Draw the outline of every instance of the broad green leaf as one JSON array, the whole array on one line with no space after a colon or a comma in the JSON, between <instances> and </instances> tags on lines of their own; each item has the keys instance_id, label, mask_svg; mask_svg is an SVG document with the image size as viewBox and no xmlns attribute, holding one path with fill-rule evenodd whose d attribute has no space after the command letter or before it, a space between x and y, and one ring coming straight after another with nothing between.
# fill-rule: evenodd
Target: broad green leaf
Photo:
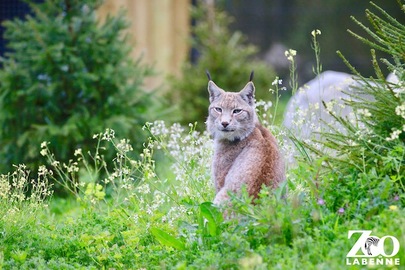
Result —
<instances>
[{"instance_id":1,"label":"broad green leaf","mask_svg":"<svg viewBox=\"0 0 405 270\"><path fill-rule=\"evenodd\" d=\"M185 250L185 243L164 231L158 228L151 228L150 231L155 238L163 245L172 247L179 250Z\"/></svg>"},{"instance_id":2,"label":"broad green leaf","mask_svg":"<svg viewBox=\"0 0 405 270\"><path fill-rule=\"evenodd\" d=\"M221 212L210 202L205 202L200 205L200 207L201 217L207 221L204 225L207 224L208 231L211 236L215 236L218 235L218 225L223 221L223 217Z\"/></svg>"}]
</instances>

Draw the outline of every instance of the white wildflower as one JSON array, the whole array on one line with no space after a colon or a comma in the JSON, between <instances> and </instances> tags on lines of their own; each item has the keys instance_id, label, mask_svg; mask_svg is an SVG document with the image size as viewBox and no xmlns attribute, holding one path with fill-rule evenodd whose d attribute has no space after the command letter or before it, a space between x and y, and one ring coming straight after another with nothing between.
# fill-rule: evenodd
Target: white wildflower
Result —
<instances>
[{"instance_id":1,"label":"white wildflower","mask_svg":"<svg viewBox=\"0 0 405 270\"><path fill-rule=\"evenodd\" d=\"M78 149L76 149L74 153L74 156L82 155L82 149L80 148Z\"/></svg>"},{"instance_id":2,"label":"white wildflower","mask_svg":"<svg viewBox=\"0 0 405 270\"><path fill-rule=\"evenodd\" d=\"M103 140L110 141L115 138L115 131L111 129L107 128L105 132L102 134L102 138L101 139Z\"/></svg>"},{"instance_id":3,"label":"white wildflower","mask_svg":"<svg viewBox=\"0 0 405 270\"><path fill-rule=\"evenodd\" d=\"M366 117L370 117L372 116L368 109L358 109L357 112L358 115L364 115Z\"/></svg>"},{"instance_id":4,"label":"white wildflower","mask_svg":"<svg viewBox=\"0 0 405 270\"><path fill-rule=\"evenodd\" d=\"M42 156L46 156L48 152L46 148L45 148L41 150L40 153Z\"/></svg>"},{"instance_id":5,"label":"white wildflower","mask_svg":"<svg viewBox=\"0 0 405 270\"><path fill-rule=\"evenodd\" d=\"M51 165L54 167L58 167L60 164L60 162L55 160L53 161L52 161Z\"/></svg>"},{"instance_id":6,"label":"white wildflower","mask_svg":"<svg viewBox=\"0 0 405 270\"><path fill-rule=\"evenodd\" d=\"M41 165L38 169L38 176L44 176L48 174L48 172L47 168L43 165Z\"/></svg>"},{"instance_id":7,"label":"white wildflower","mask_svg":"<svg viewBox=\"0 0 405 270\"><path fill-rule=\"evenodd\" d=\"M395 110L396 115L400 116L405 119L405 102L403 103L402 104L402 105L396 107Z\"/></svg>"},{"instance_id":8,"label":"white wildflower","mask_svg":"<svg viewBox=\"0 0 405 270\"><path fill-rule=\"evenodd\" d=\"M285 56L286 56L288 61L292 62L297 53L297 51L292 49L288 49L290 50L285 51Z\"/></svg>"},{"instance_id":9,"label":"white wildflower","mask_svg":"<svg viewBox=\"0 0 405 270\"><path fill-rule=\"evenodd\" d=\"M145 184L138 186L137 190L142 194L149 194L150 192L150 186L148 184Z\"/></svg>"},{"instance_id":10,"label":"white wildflower","mask_svg":"<svg viewBox=\"0 0 405 270\"><path fill-rule=\"evenodd\" d=\"M388 137L387 136L386 141L392 141L398 139L400 134L402 133L402 130L395 129L390 135L390 137ZM404 127L405 129L405 126Z\"/></svg>"},{"instance_id":11,"label":"white wildflower","mask_svg":"<svg viewBox=\"0 0 405 270\"><path fill-rule=\"evenodd\" d=\"M139 220L139 215L138 214L134 214L132 218L133 218L134 223L137 224Z\"/></svg>"},{"instance_id":12,"label":"white wildflower","mask_svg":"<svg viewBox=\"0 0 405 270\"><path fill-rule=\"evenodd\" d=\"M276 77L274 81L273 80L272 85L281 85L282 83L282 79L279 79L279 77Z\"/></svg>"},{"instance_id":13,"label":"white wildflower","mask_svg":"<svg viewBox=\"0 0 405 270\"><path fill-rule=\"evenodd\" d=\"M316 35L321 35L321 31L318 29L314 30L311 32L311 34L314 38Z\"/></svg>"},{"instance_id":14,"label":"white wildflower","mask_svg":"<svg viewBox=\"0 0 405 270\"><path fill-rule=\"evenodd\" d=\"M325 105L326 106L326 110L328 113L333 112L333 110L335 102L333 99L332 101L326 102Z\"/></svg>"},{"instance_id":15,"label":"white wildflower","mask_svg":"<svg viewBox=\"0 0 405 270\"><path fill-rule=\"evenodd\" d=\"M122 152L125 153L132 151L133 149L129 142L131 142L127 139L121 139L119 143L117 145L117 149Z\"/></svg>"}]
</instances>

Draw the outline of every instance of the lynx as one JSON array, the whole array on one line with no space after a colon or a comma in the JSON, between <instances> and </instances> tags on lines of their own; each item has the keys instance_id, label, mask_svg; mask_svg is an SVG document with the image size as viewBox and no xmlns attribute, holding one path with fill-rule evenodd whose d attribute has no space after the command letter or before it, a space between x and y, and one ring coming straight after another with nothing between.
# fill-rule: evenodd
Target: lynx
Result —
<instances>
[{"instance_id":1,"label":"lynx","mask_svg":"<svg viewBox=\"0 0 405 270\"><path fill-rule=\"evenodd\" d=\"M212 164L212 176L216 191L216 195L213 203L219 205L229 200L228 195L229 192L238 193L243 185L246 185L249 195L256 199L263 184L276 188L280 182L284 180L284 163L280 154L276 140L270 132L260 124L255 109L255 102L254 98L255 88L252 81L253 75L252 71L251 79L240 92L227 92L217 86L212 80L207 71L209 98L210 103L209 110L209 115L206 124L209 132L214 141L214 154Z\"/></svg>"}]
</instances>

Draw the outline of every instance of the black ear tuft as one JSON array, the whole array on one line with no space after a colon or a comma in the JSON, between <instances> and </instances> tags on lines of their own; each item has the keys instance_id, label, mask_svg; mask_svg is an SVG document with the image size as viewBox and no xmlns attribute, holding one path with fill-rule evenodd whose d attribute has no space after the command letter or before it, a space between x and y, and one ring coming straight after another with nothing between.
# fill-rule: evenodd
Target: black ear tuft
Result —
<instances>
[{"instance_id":1,"label":"black ear tuft","mask_svg":"<svg viewBox=\"0 0 405 270\"><path fill-rule=\"evenodd\" d=\"M211 79L212 81L211 76L208 70L206 70L206 74L208 78L209 81L211 81Z\"/></svg>"},{"instance_id":2,"label":"black ear tuft","mask_svg":"<svg viewBox=\"0 0 405 270\"><path fill-rule=\"evenodd\" d=\"M253 81L254 75L254 70L251 71L251 72L249 81Z\"/></svg>"}]
</instances>

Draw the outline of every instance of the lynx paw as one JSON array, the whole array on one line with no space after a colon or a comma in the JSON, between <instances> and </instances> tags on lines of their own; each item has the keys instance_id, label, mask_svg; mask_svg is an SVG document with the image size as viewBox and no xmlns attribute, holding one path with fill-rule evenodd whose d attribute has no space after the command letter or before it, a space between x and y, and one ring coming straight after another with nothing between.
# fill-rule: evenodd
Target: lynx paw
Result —
<instances>
[{"instance_id":1,"label":"lynx paw","mask_svg":"<svg viewBox=\"0 0 405 270\"><path fill-rule=\"evenodd\" d=\"M222 205L229 200L229 196L228 195L227 190L223 189L221 189L216 195L214 199L213 204L218 206Z\"/></svg>"}]
</instances>

